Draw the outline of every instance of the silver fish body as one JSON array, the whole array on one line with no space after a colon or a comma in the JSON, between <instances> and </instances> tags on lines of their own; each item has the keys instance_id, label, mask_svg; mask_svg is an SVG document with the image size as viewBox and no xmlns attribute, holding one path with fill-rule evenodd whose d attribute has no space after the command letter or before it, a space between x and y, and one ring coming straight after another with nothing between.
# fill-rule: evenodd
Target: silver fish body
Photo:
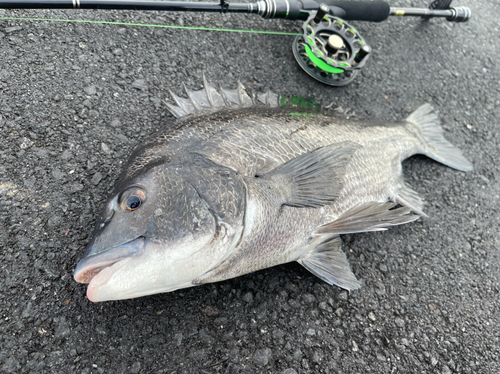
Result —
<instances>
[{"instance_id":1,"label":"silver fish body","mask_svg":"<svg viewBox=\"0 0 500 374\"><path fill-rule=\"evenodd\" d=\"M423 199L403 182L401 162L419 152L456 169L466 171L473 168L459 150L445 140L436 115L429 105L424 105L402 122L391 124L378 124L348 121L306 110L278 106L280 100L271 93L258 97L264 105L258 106L240 85L236 91L216 90L205 82L205 91L188 92L188 100L174 96L177 105L169 107L179 120L157 134L134 152L95 229L92 241L75 271L75 280L88 284L87 296L93 301L125 299L219 281L295 260L326 282L348 289L356 289L361 285L352 272L341 248L340 234L384 230L391 226L413 221L423 215Z\"/></svg>"}]
</instances>

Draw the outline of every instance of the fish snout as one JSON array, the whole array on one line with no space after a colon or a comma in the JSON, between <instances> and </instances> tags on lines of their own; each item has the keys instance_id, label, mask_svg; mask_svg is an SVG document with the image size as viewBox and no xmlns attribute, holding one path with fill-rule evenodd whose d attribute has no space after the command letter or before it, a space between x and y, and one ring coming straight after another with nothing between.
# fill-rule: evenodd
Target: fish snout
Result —
<instances>
[{"instance_id":1,"label":"fish snout","mask_svg":"<svg viewBox=\"0 0 500 374\"><path fill-rule=\"evenodd\" d=\"M95 254L93 254L93 240L86 249L84 257L78 262L74 272L74 280L80 283L88 283L102 270L111 266L120 261L130 257L134 257L138 256L144 252L145 244L145 238L141 236L131 241L123 244Z\"/></svg>"}]
</instances>

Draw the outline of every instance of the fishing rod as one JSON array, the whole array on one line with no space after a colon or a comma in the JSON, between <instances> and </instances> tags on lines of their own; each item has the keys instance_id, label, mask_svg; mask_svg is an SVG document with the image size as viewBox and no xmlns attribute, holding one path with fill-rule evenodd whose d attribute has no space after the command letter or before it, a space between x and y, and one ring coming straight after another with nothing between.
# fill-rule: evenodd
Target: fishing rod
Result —
<instances>
[{"instance_id":1,"label":"fishing rod","mask_svg":"<svg viewBox=\"0 0 500 374\"><path fill-rule=\"evenodd\" d=\"M372 50L356 29L346 21L382 22L390 16L413 16L427 18L441 17L451 22L467 22L472 15L468 7L451 7L451 0L436 0L428 8L406 8L390 7L388 3L383 1L341 1L323 0L319 3L313 0L262 0L251 3L232 3L222 0L218 3L212 2L121 0L26 0L8 1L0 0L0 9L99 9L209 12L257 14L267 19L303 20L302 33L296 37L292 45L293 54L301 68L314 79L331 86L343 86L351 83L357 74L365 65Z\"/></svg>"}]
</instances>

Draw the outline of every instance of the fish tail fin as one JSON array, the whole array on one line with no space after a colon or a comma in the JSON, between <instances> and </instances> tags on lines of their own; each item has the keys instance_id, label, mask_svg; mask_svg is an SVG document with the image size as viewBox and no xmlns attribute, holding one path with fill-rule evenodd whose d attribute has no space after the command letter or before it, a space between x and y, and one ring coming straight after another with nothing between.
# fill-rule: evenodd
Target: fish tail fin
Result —
<instances>
[{"instance_id":1,"label":"fish tail fin","mask_svg":"<svg viewBox=\"0 0 500 374\"><path fill-rule=\"evenodd\" d=\"M465 158L460 150L445 139L442 128L439 123L438 117L433 107L429 104L424 104L412 113L406 120L411 130L416 127L421 135L424 139L423 145L421 152L427 156L443 164L458 170L465 171L471 171L473 168L472 164Z\"/></svg>"}]
</instances>

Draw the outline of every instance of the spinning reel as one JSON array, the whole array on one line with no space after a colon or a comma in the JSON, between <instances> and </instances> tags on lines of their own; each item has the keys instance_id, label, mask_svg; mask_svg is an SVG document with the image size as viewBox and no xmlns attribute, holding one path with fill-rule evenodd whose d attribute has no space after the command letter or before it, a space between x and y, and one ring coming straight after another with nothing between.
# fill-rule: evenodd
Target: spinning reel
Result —
<instances>
[{"instance_id":1,"label":"spinning reel","mask_svg":"<svg viewBox=\"0 0 500 374\"><path fill-rule=\"evenodd\" d=\"M344 86L353 81L359 70L364 67L372 50L359 33L348 21L359 21L380 22L385 20L390 16L417 16L427 19L434 17L443 17L452 22L467 22L472 14L467 7L450 7L452 0L435 0L428 9L412 8L393 8L383 1L339 1L323 0L324 4L319 4L313 0L261 0L254 3L229 3L225 0L220 0L220 3L151 0L24 0L10 1L0 0L0 9L121 9L144 10L187 11L258 14L267 19L276 18L292 20L303 20L303 34L296 37L292 46L293 53L300 67L313 78L325 84L333 86Z\"/></svg>"}]
</instances>

